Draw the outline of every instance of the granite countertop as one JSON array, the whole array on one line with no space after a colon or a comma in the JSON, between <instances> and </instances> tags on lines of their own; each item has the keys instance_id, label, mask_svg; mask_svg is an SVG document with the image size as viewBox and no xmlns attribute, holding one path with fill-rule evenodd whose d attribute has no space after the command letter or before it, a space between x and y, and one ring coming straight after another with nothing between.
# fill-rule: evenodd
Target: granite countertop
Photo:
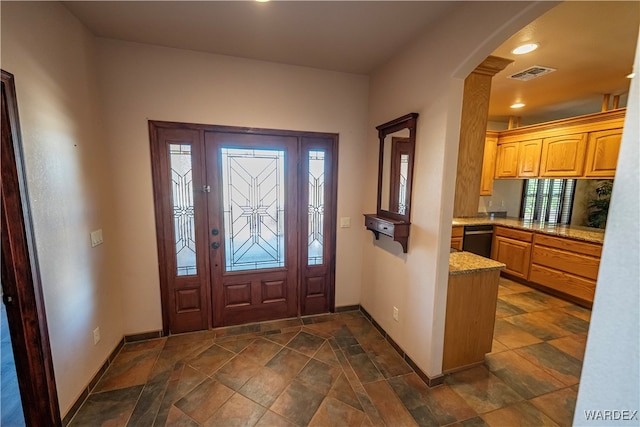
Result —
<instances>
[{"instance_id":1,"label":"granite countertop","mask_svg":"<svg viewBox=\"0 0 640 427\"><path fill-rule=\"evenodd\" d=\"M577 226L559 225L551 225L544 223L529 221L525 221L515 218L491 218L487 216L480 217L458 218L453 219L453 226L478 225L497 225L530 231L533 231L556 236L570 238L589 242L602 244L604 239L604 230L595 228Z\"/></svg>"},{"instance_id":2,"label":"granite countertop","mask_svg":"<svg viewBox=\"0 0 640 427\"><path fill-rule=\"evenodd\" d=\"M452 275L467 274L497 270L501 270L505 268L505 264L468 252L454 252L450 253L449 262L449 274Z\"/></svg>"}]
</instances>

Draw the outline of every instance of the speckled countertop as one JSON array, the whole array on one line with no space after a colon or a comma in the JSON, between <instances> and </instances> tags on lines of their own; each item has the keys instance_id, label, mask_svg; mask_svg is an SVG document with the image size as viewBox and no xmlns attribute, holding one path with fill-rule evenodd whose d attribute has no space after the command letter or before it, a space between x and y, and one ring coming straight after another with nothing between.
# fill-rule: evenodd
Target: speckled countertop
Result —
<instances>
[{"instance_id":1,"label":"speckled countertop","mask_svg":"<svg viewBox=\"0 0 640 427\"><path fill-rule=\"evenodd\" d=\"M449 260L449 275L467 274L490 271L493 270L501 270L505 268L505 264L468 252L451 252Z\"/></svg>"},{"instance_id":2,"label":"speckled countertop","mask_svg":"<svg viewBox=\"0 0 640 427\"><path fill-rule=\"evenodd\" d=\"M584 241L603 244L604 230L593 228L576 226L554 225L530 221L525 221L515 218L491 218L485 216L481 217L459 218L453 218L453 226L478 225L497 225L537 232Z\"/></svg>"}]
</instances>

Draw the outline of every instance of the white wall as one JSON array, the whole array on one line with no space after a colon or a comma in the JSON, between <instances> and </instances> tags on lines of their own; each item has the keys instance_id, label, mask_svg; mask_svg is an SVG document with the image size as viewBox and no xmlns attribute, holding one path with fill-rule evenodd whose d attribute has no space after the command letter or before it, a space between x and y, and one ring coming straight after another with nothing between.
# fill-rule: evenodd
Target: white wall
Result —
<instances>
[{"instance_id":1,"label":"white wall","mask_svg":"<svg viewBox=\"0 0 640 427\"><path fill-rule=\"evenodd\" d=\"M631 84L623 134L610 208L587 343L573 425L637 425L640 416L637 412L634 418L621 421L622 412L610 415L610 419L587 420L586 411L640 411L640 207L640 83L636 77ZM640 69L640 43L637 44L634 68L637 77Z\"/></svg>"},{"instance_id":2,"label":"white wall","mask_svg":"<svg viewBox=\"0 0 640 427\"><path fill-rule=\"evenodd\" d=\"M464 78L501 43L518 30L554 5L550 3L499 2L495 3L465 2L456 7L448 17L443 19L410 47L372 76L371 85L369 127L368 184L364 208L370 212L375 211L377 164L375 126L410 112L419 112L417 136L410 237L408 254L402 254L399 245L383 236L375 243L372 236L366 236L363 246L364 254L362 304L427 375L436 376L441 373L449 247L459 134L461 102ZM399 308L399 323L392 320L393 306Z\"/></svg>"},{"instance_id":3,"label":"white wall","mask_svg":"<svg viewBox=\"0 0 640 427\"><path fill-rule=\"evenodd\" d=\"M94 37L59 3L2 2L2 68L14 74L25 155L27 179L55 373L61 410L64 415L123 335L119 284L112 278L115 235L110 207L112 203L110 183L98 104ZM92 249L89 236L90 230L103 229L105 244ZM92 330L99 325L102 340L94 347Z\"/></svg>"},{"instance_id":4,"label":"white wall","mask_svg":"<svg viewBox=\"0 0 640 427\"><path fill-rule=\"evenodd\" d=\"M363 167L362 154L365 150L368 80L366 76L332 72L125 42L101 39L99 43L102 94L106 123L106 135L114 178L116 226L114 241L118 254L118 281L124 289L122 302L125 334L156 330L162 328L149 147L147 119L210 124L339 133L339 162L338 217L352 217L352 227L337 229L336 306L360 303L361 270L361 245L364 232L362 210Z\"/></svg>"}]
</instances>

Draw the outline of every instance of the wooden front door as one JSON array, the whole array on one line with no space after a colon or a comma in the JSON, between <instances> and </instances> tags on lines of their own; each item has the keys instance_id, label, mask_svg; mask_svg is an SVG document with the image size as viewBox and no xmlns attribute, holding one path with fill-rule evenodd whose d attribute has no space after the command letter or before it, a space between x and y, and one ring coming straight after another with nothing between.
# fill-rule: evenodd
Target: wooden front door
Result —
<instances>
[{"instance_id":1,"label":"wooden front door","mask_svg":"<svg viewBox=\"0 0 640 427\"><path fill-rule=\"evenodd\" d=\"M225 132L207 132L205 136L206 150L207 179L212 188L208 212L211 272L213 293L214 326L297 316L297 243L296 216L298 200L297 189L297 138L291 137Z\"/></svg>"},{"instance_id":2,"label":"wooden front door","mask_svg":"<svg viewBox=\"0 0 640 427\"><path fill-rule=\"evenodd\" d=\"M155 122L150 122L151 144L164 328L166 334L222 326L326 312L333 309L336 191L335 168L337 135Z\"/></svg>"}]
</instances>

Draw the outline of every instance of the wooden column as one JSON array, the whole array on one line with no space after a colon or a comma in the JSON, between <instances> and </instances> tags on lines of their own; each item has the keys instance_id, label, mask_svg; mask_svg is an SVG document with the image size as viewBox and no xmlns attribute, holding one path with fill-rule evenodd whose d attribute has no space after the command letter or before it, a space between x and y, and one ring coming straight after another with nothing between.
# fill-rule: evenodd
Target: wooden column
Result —
<instances>
[{"instance_id":1,"label":"wooden column","mask_svg":"<svg viewBox=\"0 0 640 427\"><path fill-rule=\"evenodd\" d=\"M507 66L512 60L497 57L489 56L465 79L461 123L454 208L454 217L476 216L478 209L486 128L487 124L489 101L492 77Z\"/></svg>"}]
</instances>

